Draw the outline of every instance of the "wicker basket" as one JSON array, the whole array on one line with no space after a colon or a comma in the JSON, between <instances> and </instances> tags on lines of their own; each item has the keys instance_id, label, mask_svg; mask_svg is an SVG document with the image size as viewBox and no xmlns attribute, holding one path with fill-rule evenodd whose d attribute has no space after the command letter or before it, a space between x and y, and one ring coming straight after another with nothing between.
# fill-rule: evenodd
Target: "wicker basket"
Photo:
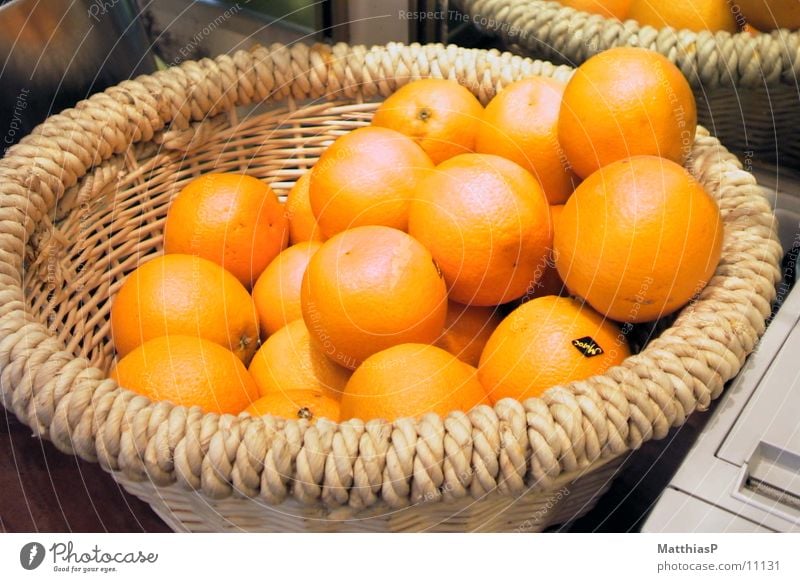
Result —
<instances>
[{"instance_id":1,"label":"wicker basket","mask_svg":"<svg viewBox=\"0 0 800 582\"><path fill-rule=\"evenodd\" d=\"M658 51L677 65L689 80L695 92L700 122L732 150L745 156L747 164L753 160L772 162L800 168L800 139L795 128L800 127L800 32L779 31L757 34L660 29L639 25L634 21L622 22L564 7L558 2L534 0L456 0L456 4L469 15L469 20L488 34L501 37L515 52L575 66L601 51L618 46L639 46Z\"/></svg>"},{"instance_id":2,"label":"wicker basket","mask_svg":"<svg viewBox=\"0 0 800 582\"><path fill-rule=\"evenodd\" d=\"M52 440L59 449L98 462L129 490L147 501L177 530L538 530L584 513L606 486L623 456L649 439L660 438L695 410L706 408L735 374L765 328L782 258L771 210L751 175L707 131L699 130L690 169L719 201L727 228L722 260L710 284L658 339L606 375L549 390L542 398L519 402L510 400L441 418L430 414L416 420L329 423L208 414L135 395L105 376L113 357L108 318L111 300L126 276L142 261L161 253L161 229L170 199L188 180L211 170L245 172L264 179L284 193L336 136L368 122L378 100L415 77L440 76L459 79L486 103L501 85L534 74L567 78L571 70L502 53L440 46L390 45L385 47L275 46L194 62L118 85L48 119L0 161L0 381L3 402L38 436Z\"/></svg>"}]
</instances>

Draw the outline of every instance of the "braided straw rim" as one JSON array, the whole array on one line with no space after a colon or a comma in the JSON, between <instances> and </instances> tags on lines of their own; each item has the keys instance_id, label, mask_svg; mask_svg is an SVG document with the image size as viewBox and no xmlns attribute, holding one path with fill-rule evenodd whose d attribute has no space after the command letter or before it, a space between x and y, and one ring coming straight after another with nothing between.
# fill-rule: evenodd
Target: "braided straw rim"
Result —
<instances>
[{"instance_id":1,"label":"braided straw rim","mask_svg":"<svg viewBox=\"0 0 800 582\"><path fill-rule=\"evenodd\" d=\"M509 44L575 64L580 64L597 53L617 46L639 46L659 52L675 63L694 86L710 90L720 87L743 89L762 89L766 86L787 85L797 88L800 75L800 31L779 30L760 34L680 30L668 27L641 26L634 20L620 21L566 7L558 2L537 0L456 0L456 4L486 33L502 37Z\"/></svg>"},{"instance_id":2,"label":"braided straw rim","mask_svg":"<svg viewBox=\"0 0 800 582\"><path fill-rule=\"evenodd\" d=\"M382 501L395 508L419 501L479 497L494 490L511 495L550 488L560 475L608 461L681 424L692 411L706 408L738 370L764 330L778 279L782 250L777 240L772 210L751 176L705 129L698 132L690 168L719 201L726 229L722 260L711 282L667 330L638 354L603 375L551 389L543 397L520 402L509 399L463 413L398 420L394 423L349 421L340 424L200 413L199 409L154 402L120 387L85 359L77 357L27 309L22 285L26 248L37 225L43 224L64 192L94 168L138 142L161 142L177 130L191 131L192 123L240 106L269 100L333 98L359 100L386 96L411 79L428 76L458 79L486 103L500 87L516 79L537 74L567 79L570 69L503 53L438 45L334 46L298 44L290 47L277 45L194 62L122 83L50 118L10 150L0 164L0 385L3 403L38 435L52 440L59 449L99 462L106 470L122 472L126 478L164 485L176 482L215 498L244 494L276 504L289 497L305 502L361 509Z\"/></svg>"}]
</instances>

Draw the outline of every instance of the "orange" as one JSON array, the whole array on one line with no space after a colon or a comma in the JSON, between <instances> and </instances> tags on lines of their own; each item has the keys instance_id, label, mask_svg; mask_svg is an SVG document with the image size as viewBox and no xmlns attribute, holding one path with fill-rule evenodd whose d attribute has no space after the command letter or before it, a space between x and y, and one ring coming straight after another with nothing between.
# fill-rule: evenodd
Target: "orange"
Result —
<instances>
[{"instance_id":1,"label":"orange","mask_svg":"<svg viewBox=\"0 0 800 582\"><path fill-rule=\"evenodd\" d=\"M573 191L578 180L570 168L565 154L558 141L558 121L562 98L566 85L554 79L536 76L515 82L501 90L486 107L476 139L476 152L499 155L517 163L533 174L539 181L550 204L563 203Z\"/></svg>"},{"instance_id":2,"label":"orange","mask_svg":"<svg viewBox=\"0 0 800 582\"><path fill-rule=\"evenodd\" d=\"M556 264L559 274L572 292L584 298L598 311L617 321L636 322L652 321L677 310L703 289L713 274L720 259L723 236L723 224L716 202L685 169L671 161L651 156L640 156L609 165L587 179L565 205L555 236Z\"/></svg>"},{"instance_id":3,"label":"orange","mask_svg":"<svg viewBox=\"0 0 800 582\"><path fill-rule=\"evenodd\" d=\"M260 416L269 415L294 420L307 420L314 422L321 417L338 423L339 418L339 404L334 400L314 390L293 390L284 392L274 392L261 397L244 411L252 416Z\"/></svg>"},{"instance_id":4,"label":"orange","mask_svg":"<svg viewBox=\"0 0 800 582\"><path fill-rule=\"evenodd\" d=\"M494 307L486 307L466 306L453 302L449 302L445 328L435 345L447 351L466 363L473 366L477 366L485 344L492 333L502 319Z\"/></svg>"},{"instance_id":5,"label":"orange","mask_svg":"<svg viewBox=\"0 0 800 582\"><path fill-rule=\"evenodd\" d=\"M433 167L433 163L426 153L410 138L403 134L387 128L370 126L357 129L340 137L325 150L311 172L309 195L312 210L325 238L350 228L368 225L381 225L403 230L407 228L409 203L420 181Z\"/></svg>"},{"instance_id":6,"label":"orange","mask_svg":"<svg viewBox=\"0 0 800 582\"><path fill-rule=\"evenodd\" d=\"M111 312L111 325L114 344L119 355L124 356L146 340L165 335L193 335L205 338L231 350L245 363L249 362L256 349L259 336L257 315L252 298L236 278L217 264L197 256L174 254L157 257L143 264L128 276L113 301Z\"/></svg>"},{"instance_id":7,"label":"orange","mask_svg":"<svg viewBox=\"0 0 800 582\"><path fill-rule=\"evenodd\" d=\"M632 0L558 0L565 6L570 7L580 11L603 15L608 18L616 18L623 21L627 16Z\"/></svg>"},{"instance_id":8,"label":"orange","mask_svg":"<svg viewBox=\"0 0 800 582\"><path fill-rule=\"evenodd\" d=\"M284 207L289 220L289 240L292 245L307 241L322 241L324 238L318 225L311 208L309 196L310 171L301 176L290 190Z\"/></svg>"},{"instance_id":9,"label":"orange","mask_svg":"<svg viewBox=\"0 0 800 582\"><path fill-rule=\"evenodd\" d=\"M325 394L338 400L351 374L349 370L336 364L312 344L310 335L303 320L299 319L282 328L263 343L251 362L249 370L259 388L259 392L262 396L275 392L285 392L293 390L311 390Z\"/></svg>"},{"instance_id":10,"label":"orange","mask_svg":"<svg viewBox=\"0 0 800 582\"><path fill-rule=\"evenodd\" d=\"M412 82L400 88L385 100L375 112L372 124L398 131L412 138L429 155L433 162L437 164L458 154L474 151L475 138L483 108L477 98L465 87L454 80L427 78Z\"/></svg>"},{"instance_id":11,"label":"orange","mask_svg":"<svg viewBox=\"0 0 800 582\"><path fill-rule=\"evenodd\" d=\"M565 294L566 290L555 266L555 253L551 248L544 261L536 269L542 275L535 277L536 281L529 286L525 296L526 300L549 295L561 295ZM554 205L550 207L551 219L553 226L553 232L557 230L557 222L563 210L563 205Z\"/></svg>"},{"instance_id":12,"label":"orange","mask_svg":"<svg viewBox=\"0 0 800 582\"><path fill-rule=\"evenodd\" d=\"M566 88L560 113L558 131L559 139L575 172L583 178L609 163L635 155L658 155L680 163L688 157L693 145L697 122L696 106L690 86L677 67L659 53L639 48L621 47L606 51L589 59L577 69Z\"/></svg>"},{"instance_id":13,"label":"orange","mask_svg":"<svg viewBox=\"0 0 800 582\"><path fill-rule=\"evenodd\" d=\"M521 400L539 396L550 387L604 373L612 366L620 364L630 353L625 335L612 323L574 299L550 296L535 299L522 305L506 317L489 339L480 361L478 376L494 403L506 397Z\"/></svg>"},{"instance_id":14,"label":"orange","mask_svg":"<svg viewBox=\"0 0 800 582\"><path fill-rule=\"evenodd\" d=\"M178 253L198 255L222 265L249 288L274 257L288 244L288 221L283 207L270 187L259 179L241 174L207 174L192 181L184 187L171 203L164 227L164 250L166 254Z\"/></svg>"},{"instance_id":15,"label":"orange","mask_svg":"<svg viewBox=\"0 0 800 582\"><path fill-rule=\"evenodd\" d=\"M155 338L145 342L122 358L110 372L110 376L121 385L147 397L154 401L166 400L180 406L199 406L203 411L224 414L238 414L258 397L258 389L239 358L227 349L205 339L193 336L174 335Z\"/></svg>"},{"instance_id":16,"label":"orange","mask_svg":"<svg viewBox=\"0 0 800 582\"><path fill-rule=\"evenodd\" d=\"M547 202L540 185L531 174L515 163L497 156L485 154L463 154L444 162L419 186L417 198L413 201L409 218L409 233L416 238L430 251L442 272L450 290L450 298L460 303L487 306L500 304L522 296L531 282L535 282L536 266L544 260L551 243L550 217Z\"/></svg>"},{"instance_id":17,"label":"orange","mask_svg":"<svg viewBox=\"0 0 800 582\"><path fill-rule=\"evenodd\" d=\"M433 413L444 416L454 411L467 411L480 404L488 404L487 394L477 379L476 369L440 348L429 345L410 343L395 346L371 356L354 372L345 389L341 402L341 419L358 418L362 420L381 419L392 421L399 418L420 416L426 413Z\"/></svg>"},{"instance_id":18,"label":"orange","mask_svg":"<svg viewBox=\"0 0 800 582\"><path fill-rule=\"evenodd\" d=\"M300 292L303 275L312 256L323 244L316 241L307 241L290 247L277 256L263 272L253 288L252 294L260 322L262 338L274 333L289 323L302 317L300 302Z\"/></svg>"},{"instance_id":19,"label":"orange","mask_svg":"<svg viewBox=\"0 0 800 582\"><path fill-rule=\"evenodd\" d=\"M800 3L796 0L736 0L734 5L738 6L749 24L761 31L771 31L779 28L796 29L800 28Z\"/></svg>"},{"instance_id":20,"label":"orange","mask_svg":"<svg viewBox=\"0 0 800 582\"><path fill-rule=\"evenodd\" d=\"M739 29L736 20L732 12L730 0L671 0L667 3L662 0L633 0L628 16L631 20L636 20L641 25L648 25L657 28L670 27L681 30L703 31L701 30L735 32Z\"/></svg>"},{"instance_id":21,"label":"orange","mask_svg":"<svg viewBox=\"0 0 800 582\"><path fill-rule=\"evenodd\" d=\"M557 225L564 208L563 204L558 205L551 205L550 208L551 218L553 225L554 231L557 227Z\"/></svg>"},{"instance_id":22,"label":"orange","mask_svg":"<svg viewBox=\"0 0 800 582\"><path fill-rule=\"evenodd\" d=\"M325 242L312 258L303 280L301 295L303 318L316 346L338 363L352 369L372 354L397 344L413 342L430 343L435 341L443 329L447 308L446 287L429 252L408 234L387 227L369 226L345 231Z\"/></svg>"}]
</instances>

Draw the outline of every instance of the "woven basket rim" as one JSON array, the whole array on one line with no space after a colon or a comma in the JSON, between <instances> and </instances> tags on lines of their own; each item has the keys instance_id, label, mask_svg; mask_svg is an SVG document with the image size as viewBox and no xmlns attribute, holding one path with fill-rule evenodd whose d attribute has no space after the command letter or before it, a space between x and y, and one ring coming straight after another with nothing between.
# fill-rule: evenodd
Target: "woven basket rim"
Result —
<instances>
[{"instance_id":1,"label":"woven basket rim","mask_svg":"<svg viewBox=\"0 0 800 582\"><path fill-rule=\"evenodd\" d=\"M632 28L640 29L649 28L655 30L671 30L696 36L705 35L719 36L727 38L744 35L749 39L753 39L753 34L749 32L740 30L734 33L722 30L718 31L694 31L690 29L681 29L670 26L656 27L649 25L641 25L636 20L629 18L620 21L616 19L607 17L600 14L594 14L561 4L558 0L530 0L526 3L539 3L551 5L567 11L570 13L575 13L585 17L598 18L606 21L624 26L629 23ZM782 34L797 34L799 31L786 28L782 28L769 31L758 31L758 36L774 36ZM476 0L455 0L461 4L469 4Z\"/></svg>"},{"instance_id":2,"label":"woven basket rim","mask_svg":"<svg viewBox=\"0 0 800 582\"><path fill-rule=\"evenodd\" d=\"M115 86L42 123L0 160L0 297L0 359L2 402L38 435L51 439L60 449L100 463L105 469L162 484L177 482L218 499L235 493L279 503L289 495L303 501L363 508L380 502L399 507L423 498L477 497L496 489L505 494L549 487L559 476L624 453L682 423L693 410L705 408L737 372L766 326L782 256L771 209L752 178L718 141L699 129L692 164L706 185L718 193L726 223L726 245L718 272L694 304L683 311L673 326L640 353L604 375L550 389L543 397L520 402L510 400L441 418L431 414L413 420L330 423L209 414L164 402L154 403L123 388L73 354L26 309L21 277L27 244L35 227L56 205L60 195L93 168L138 142L151 141L170 124L192 130L192 123L252 102L319 97L332 88L345 99L383 97L417 76L455 77L486 101L500 86L519 77L537 74L567 78L570 69L505 53L438 45L404 45L393 43L385 46L303 45L262 47L182 65Z\"/></svg>"},{"instance_id":3,"label":"woven basket rim","mask_svg":"<svg viewBox=\"0 0 800 582\"><path fill-rule=\"evenodd\" d=\"M780 29L752 34L747 32L699 31L642 25L630 18L622 21L564 6L556 0L455 0L455 4L474 19L491 20L495 23L494 30L481 27L485 32L503 37L513 44L529 49L545 44L578 65L595 53L618 46L634 46L648 48L661 53L677 64L694 85L700 83L707 89L723 86L740 85L750 88L763 88L765 83L771 86L786 84L800 88L800 60L796 55L800 49L800 30ZM591 36L577 39L576 31L588 32ZM747 59L746 70L742 70L742 59ZM496 23L509 24L505 28ZM540 30L544 31L540 38L537 34ZM767 71L763 67L771 62Z\"/></svg>"}]
</instances>

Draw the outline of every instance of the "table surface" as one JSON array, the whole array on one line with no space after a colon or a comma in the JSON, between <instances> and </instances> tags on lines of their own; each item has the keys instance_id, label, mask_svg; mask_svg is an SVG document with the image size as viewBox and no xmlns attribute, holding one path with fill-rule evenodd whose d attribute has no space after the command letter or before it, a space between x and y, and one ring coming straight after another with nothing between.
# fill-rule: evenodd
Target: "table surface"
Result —
<instances>
[{"instance_id":1,"label":"table surface","mask_svg":"<svg viewBox=\"0 0 800 582\"><path fill-rule=\"evenodd\" d=\"M0 406L0 532L165 532L170 530L153 512L147 504L128 494L98 465L58 451L52 443L31 436L31 430L19 422L14 415Z\"/></svg>"}]
</instances>

